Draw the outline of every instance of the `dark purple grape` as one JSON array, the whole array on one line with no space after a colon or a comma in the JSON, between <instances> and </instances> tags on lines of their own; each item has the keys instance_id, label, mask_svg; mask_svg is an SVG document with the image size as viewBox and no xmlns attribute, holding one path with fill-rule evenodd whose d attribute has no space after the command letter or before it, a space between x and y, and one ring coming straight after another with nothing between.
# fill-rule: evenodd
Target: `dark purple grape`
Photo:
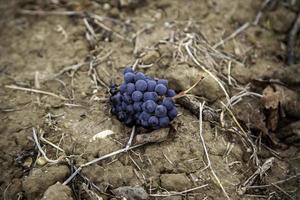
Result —
<instances>
[{"instance_id":1,"label":"dark purple grape","mask_svg":"<svg viewBox=\"0 0 300 200\"><path fill-rule=\"evenodd\" d=\"M167 87L165 85L161 84L157 84L155 88L155 93L156 91L158 95L164 95L167 91Z\"/></svg>"},{"instance_id":2,"label":"dark purple grape","mask_svg":"<svg viewBox=\"0 0 300 200\"><path fill-rule=\"evenodd\" d=\"M132 94L132 100L136 102L141 101L143 97L143 93L140 91L134 91Z\"/></svg>"},{"instance_id":3,"label":"dark purple grape","mask_svg":"<svg viewBox=\"0 0 300 200\"><path fill-rule=\"evenodd\" d=\"M157 84L162 84L166 86L167 88L168 86L168 81L164 79L159 79L158 81L157 79Z\"/></svg>"},{"instance_id":4,"label":"dark purple grape","mask_svg":"<svg viewBox=\"0 0 300 200\"><path fill-rule=\"evenodd\" d=\"M155 115L158 117L163 117L167 115L167 111L166 107L162 105L158 105L155 110Z\"/></svg>"},{"instance_id":5,"label":"dark purple grape","mask_svg":"<svg viewBox=\"0 0 300 200\"><path fill-rule=\"evenodd\" d=\"M115 105L116 112L121 112L122 110L122 106L121 105L117 105L116 107Z\"/></svg>"},{"instance_id":6,"label":"dark purple grape","mask_svg":"<svg viewBox=\"0 0 300 200\"><path fill-rule=\"evenodd\" d=\"M166 94L167 97L173 97L177 94L176 93L173 89L168 89L167 93Z\"/></svg>"},{"instance_id":7,"label":"dark purple grape","mask_svg":"<svg viewBox=\"0 0 300 200\"><path fill-rule=\"evenodd\" d=\"M132 114L134 113L133 105L132 104L128 104L130 105L127 105L126 109L127 113Z\"/></svg>"},{"instance_id":8,"label":"dark purple grape","mask_svg":"<svg viewBox=\"0 0 300 200\"><path fill-rule=\"evenodd\" d=\"M121 104L122 110L125 111L126 111L127 104L123 101Z\"/></svg>"},{"instance_id":9,"label":"dark purple grape","mask_svg":"<svg viewBox=\"0 0 300 200\"><path fill-rule=\"evenodd\" d=\"M134 70L129 66L127 68L126 66L123 72L124 76L127 72L132 72L133 74Z\"/></svg>"},{"instance_id":10,"label":"dark purple grape","mask_svg":"<svg viewBox=\"0 0 300 200\"><path fill-rule=\"evenodd\" d=\"M156 101L157 101L158 97L157 93L153 92L145 92L143 95L143 101L151 100Z\"/></svg>"},{"instance_id":11,"label":"dark purple grape","mask_svg":"<svg viewBox=\"0 0 300 200\"><path fill-rule=\"evenodd\" d=\"M151 113L155 111L157 106L157 104L152 100L146 100L148 101L144 102L142 106L143 110L149 113Z\"/></svg>"},{"instance_id":12,"label":"dark purple grape","mask_svg":"<svg viewBox=\"0 0 300 200\"><path fill-rule=\"evenodd\" d=\"M121 94L119 93L117 93L117 94L111 97L110 99L113 105L120 104L122 102L123 98Z\"/></svg>"},{"instance_id":13,"label":"dark purple grape","mask_svg":"<svg viewBox=\"0 0 300 200\"><path fill-rule=\"evenodd\" d=\"M152 92L155 91L156 83L156 81L152 80L147 80L147 90L148 92Z\"/></svg>"},{"instance_id":14,"label":"dark purple grape","mask_svg":"<svg viewBox=\"0 0 300 200\"><path fill-rule=\"evenodd\" d=\"M118 112L117 116L120 121L124 121L127 117L127 114L125 112L121 111L122 112Z\"/></svg>"},{"instance_id":15,"label":"dark purple grape","mask_svg":"<svg viewBox=\"0 0 300 200\"><path fill-rule=\"evenodd\" d=\"M137 72L134 78L134 81L142 80L146 80L146 76L141 72Z\"/></svg>"},{"instance_id":16,"label":"dark purple grape","mask_svg":"<svg viewBox=\"0 0 300 200\"><path fill-rule=\"evenodd\" d=\"M122 94L126 91L126 86L128 85L124 83L122 84L121 84L119 89Z\"/></svg>"},{"instance_id":17,"label":"dark purple grape","mask_svg":"<svg viewBox=\"0 0 300 200\"><path fill-rule=\"evenodd\" d=\"M125 83L127 83L134 82L135 74L131 72L129 72L124 75L124 79Z\"/></svg>"},{"instance_id":18,"label":"dark purple grape","mask_svg":"<svg viewBox=\"0 0 300 200\"><path fill-rule=\"evenodd\" d=\"M130 104L134 102L131 101L133 100L130 95L125 92L123 95L123 99L126 104Z\"/></svg>"},{"instance_id":19,"label":"dark purple grape","mask_svg":"<svg viewBox=\"0 0 300 200\"><path fill-rule=\"evenodd\" d=\"M156 127L159 125L159 121L157 117L153 116L151 116L148 121L149 126Z\"/></svg>"},{"instance_id":20,"label":"dark purple grape","mask_svg":"<svg viewBox=\"0 0 300 200\"><path fill-rule=\"evenodd\" d=\"M135 84L135 86L136 90L140 91L144 92L143 91L147 90L147 82L144 80L137 80Z\"/></svg>"},{"instance_id":21,"label":"dark purple grape","mask_svg":"<svg viewBox=\"0 0 300 200\"><path fill-rule=\"evenodd\" d=\"M128 83L126 89L127 94L131 95L135 90L135 84L132 83Z\"/></svg>"},{"instance_id":22,"label":"dark purple grape","mask_svg":"<svg viewBox=\"0 0 300 200\"><path fill-rule=\"evenodd\" d=\"M140 123L141 121L142 126L147 127L148 125L148 121L151 116L152 115L150 115L146 112L142 112L139 117Z\"/></svg>"},{"instance_id":23,"label":"dark purple grape","mask_svg":"<svg viewBox=\"0 0 300 200\"><path fill-rule=\"evenodd\" d=\"M141 112L142 110L142 105L143 103L139 101L140 102L134 102L133 104L133 108L135 112Z\"/></svg>"},{"instance_id":24,"label":"dark purple grape","mask_svg":"<svg viewBox=\"0 0 300 200\"><path fill-rule=\"evenodd\" d=\"M173 107L172 109L168 111L168 115L171 121L172 120L177 116L177 113L178 115L176 107Z\"/></svg>"},{"instance_id":25,"label":"dark purple grape","mask_svg":"<svg viewBox=\"0 0 300 200\"><path fill-rule=\"evenodd\" d=\"M134 121L132 117L131 116L127 117L127 119L125 120L125 124L128 125L133 125Z\"/></svg>"},{"instance_id":26,"label":"dark purple grape","mask_svg":"<svg viewBox=\"0 0 300 200\"><path fill-rule=\"evenodd\" d=\"M171 110L175 105L173 99L171 98L167 98L169 97L163 99L163 103L162 104L168 109L166 110Z\"/></svg>"},{"instance_id":27,"label":"dark purple grape","mask_svg":"<svg viewBox=\"0 0 300 200\"><path fill-rule=\"evenodd\" d=\"M169 125L170 121L168 117L163 117L159 118L159 126L162 127L167 127Z\"/></svg>"}]
</instances>

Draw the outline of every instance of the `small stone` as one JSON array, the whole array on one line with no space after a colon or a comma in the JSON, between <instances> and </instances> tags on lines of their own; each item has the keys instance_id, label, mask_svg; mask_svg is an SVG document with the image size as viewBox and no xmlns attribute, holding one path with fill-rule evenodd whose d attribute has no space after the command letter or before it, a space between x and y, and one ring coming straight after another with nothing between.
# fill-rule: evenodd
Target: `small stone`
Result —
<instances>
[{"instance_id":1,"label":"small stone","mask_svg":"<svg viewBox=\"0 0 300 200\"><path fill-rule=\"evenodd\" d=\"M36 162L39 166L44 166L47 162L45 158L43 157L39 157Z\"/></svg>"},{"instance_id":2,"label":"small stone","mask_svg":"<svg viewBox=\"0 0 300 200\"><path fill-rule=\"evenodd\" d=\"M142 62L147 65L155 63L160 57L160 55L157 51L153 50L147 52L146 53L142 58Z\"/></svg>"},{"instance_id":3,"label":"small stone","mask_svg":"<svg viewBox=\"0 0 300 200\"><path fill-rule=\"evenodd\" d=\"M169 191L183 191L192 187L192 185L190 181L187 176L183 173L181 174L162 174L160 177L161 183L161 187L168 190Z\"/></svg>"},{"instance_id":4,"label":"small stone","mask_svg":"<svg viewBox=\"0 0 300 200\"><path fill-rule=\"evenodd\" d=\"M106 2L103 6L103 9L106 10L110 10L111 9L111 5L107 3Z\"/></svg>"},{"instance_id":5,"label":"small stone","mask_svg":"<svg viewBox=\"0 0 300 200\"><path fill-rule=\"evenodd\" d=\"M42 200L73 200L72 193L71 189L67 186L62 184L58 182L57 183L49 187L45 192L42 198Z\"/></svg>"},{"instance_id":6,"label":"small stone","mask_svg":"<svg viewBox=\"0 0 300 200\"><path fill-rule=\"evenodd\" d=\"M144 200L148 199L149 195L147 193L143 188L139 186L133 187L127 186L123 186L125 187L120 187L116 189L112 190L112 193L117 196L132 200Z\"/></svg>"}]
</instances>

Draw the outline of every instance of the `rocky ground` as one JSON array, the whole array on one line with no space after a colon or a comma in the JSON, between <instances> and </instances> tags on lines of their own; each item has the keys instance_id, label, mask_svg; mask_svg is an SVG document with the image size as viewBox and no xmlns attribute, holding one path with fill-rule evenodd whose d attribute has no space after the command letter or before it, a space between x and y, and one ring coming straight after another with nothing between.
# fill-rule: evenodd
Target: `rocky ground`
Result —
<instances>
[{"instance_id":1,"label":"rocky ground","mask_svg":"<svg viewBox=\"0 0 300 200\"><path fill-rule=\"evenodd\" d=\"M300 81L299 52L299 41L295 46L295 65L286 66L287 34L297 16L297 5L291 5L295 1L207 0L174 1L168 0L158 1L121 0L104 1L27 0L23 1L1 1L0 6L0 53L0 85L0 116L2 122L0 126L0 199L61 199L65 200L82 199L175 199L300 199L299 177L300 173L300 100L299 85ZM183 97L177 100L179 115L172 123L171 127L153 133L137 128L133 144L134 149L114 155L90 165L83 164L125 147L132 129L119 122L110 112L108 86L112 83L121 84L124 66L136 64L138 70L154 77L168 79L171 86L179 93L188 89L202 77L201 81ZM79 166L84 166L77 175L66 184L68 178ZM199 110L199 103L205 102L203 110ZM99 137L99 133L110 133L105 137ZM44 154L37 148L37 143L41 145ZM32 133L37 135L36 141ZM140 146L134 145L148 142Z\"/></svg>"}]
</instances>

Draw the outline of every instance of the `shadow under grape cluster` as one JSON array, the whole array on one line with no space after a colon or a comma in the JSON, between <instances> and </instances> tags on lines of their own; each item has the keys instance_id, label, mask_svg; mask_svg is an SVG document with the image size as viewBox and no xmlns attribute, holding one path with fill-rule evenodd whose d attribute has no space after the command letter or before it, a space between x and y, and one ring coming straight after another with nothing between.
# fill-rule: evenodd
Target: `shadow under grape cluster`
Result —
<instances>
[{"instance_id":1,"label":"shadow under grape cluster","mask_svg":"<svg viewBox=\"0 0 300 200\"><path fill-rule=\"evenodd\" d=\"M167 127L170 123L177 115L177 111L173 98L176 94L174 90L168 88L168 81L163 79L156 80L146 75L141 72L137 72L127 66L124 70L124 83L117 88L114 86L111 87L111 94L110 101L112 105L112 114L116 115L119 120L129 126L137 125L149 129L156 129L160 128Z\"/></svg>"}]
</instances>

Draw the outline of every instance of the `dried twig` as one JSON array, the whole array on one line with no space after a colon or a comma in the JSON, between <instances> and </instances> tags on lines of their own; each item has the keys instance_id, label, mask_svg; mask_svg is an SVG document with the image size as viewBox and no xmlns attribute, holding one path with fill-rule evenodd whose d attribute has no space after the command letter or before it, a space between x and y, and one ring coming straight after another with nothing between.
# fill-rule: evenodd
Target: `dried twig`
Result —
<instances>
[{"instance_id":1,"label":"dried twig","mask_svg":"<svg viewBox=\"0 0 300 200\"><path fill-rule=\"evenodd\" d=\"M6 85L5 87L10 89L19 90L31 92L36 93L48 95L50 96L64 100L69 100L65 97L60 95L58 95L54 93L49 92L41 90L40 90L29 88L20 87L15 85Z\"/></svg>"},{"instance_id":2,"label":"dried twig","mask_svg":"<svg viewBox=\"0 0 300 200\"><path fill-rule=\"evenodd\" d=\"M130 135L130 137L127 144L125 148L126 149L128 150L132 143L133 138L135 134L136 128L136 126L133 126L132 131Z\"/></svg>"},{"instance_id":3,"label":"dried twig","mask_svg":"<svg viewBox=\"0 0 300 200\"><path fill-rule=\"evenodd\" d=\"M245 30L251 25L249 24L251 23L247 22L240 27L234 31L234 32L224 39L223 39L219 42L214 45L213 48L217 48L221 45L222 45L226 42L234 38Z\"/></svg>"},{"instance_id":4,"label":"dried twig","mask_svg":"<svg viewBox=\"0 0 300 200\"><path fill-rule=\"evenodd\" d=\"M227 198L225 199L230 199L229 195L228 194L224 188L221 182L216 174L213 169L211 163L208 153L205 141L202 134L203 131L202 126L202 115L205 102L203 104L199 103L199 133L200 139L202 143L204 150L207 161L207 167L204 168L209 168L213 176L219 185L224 194L224 196Z\"/></svg>"},{"instance_id":5,"label":"dried twig","mask_svg":"<svg viewBox=\"0 0 300 200\"><path fill-rule=\"evenodd\" d=\"M161 193L156 194L151 194L148 196L157 197L165 197L174 196L183 195L190 192L203 188L208 186L208 184L206 184L193 188L189 189L179 192L169 191L171 192L166 192L166 194L162 194L164 193L160 194Z\"/></svg>"},{"instance_id":6,"label":"dried twig","mask_svg":"<svg viewBox=\"0 0 300 200\"><path fill-rule=\"evenodd\" d=\"M50 11L36 10L32 10L20 9L22 10L18 10L18 13L26 15L34 15L45 16L50 15L67 16L83 16L84 14L84 12L76 11Z\"/></svg>"},{"instance_id":7,"label":"dried twig","mask_svg":"<svg viewBox=\"0 0 300 200\"><path fill-rule=\"evenodd\" d=\"M49 159L44 151L40 145L39 140L38 140L35 128L33 128L33 138L38 148L38 149L43 156L47 162L51 163L55 163L56 164L60 162L61 162L62 159L60 158L56 160Z\"/></svg>"},{"instance_id":8,"label":"dried twig","mask_svg":"<svg viewBox=\"0 0 300 200\"><path fill-rule=\"evenodd\" d=\"M220 87L223 91L225 95L228 102L230 102L230 97L228 93L223 85L217 77L202 65L200 63L195 57L193 53L192 53L190 49L190 45L191 45L193 41L193 37L191 38L190 38L188 42L185 43L185 48L188 54L196 65L197 65L204 71L209 75L218 83Z\"/></svg>"},{"instance_id":9,"label":"dried twig","mask_svg":"<svg viewBox=\"0 0 300 200\"><path fill-rule=\"evenodd\" d=\"M238 188L238 193L241 195L245 194L246 190L247 192L248 187L252 185L258 176L262 177L266 172L267 171L271 168L275 159L274 157L271 157L264 162L262 166L257 169L246 181Z\"/></svg>"},{"instance_id":10,"label":"dried twig","mask_svg":"<svg viewBox=\"0 0 300 200\"><path fill-rule=\"evenodd\" d=\"M71 175L63 184L63 185L67 185L83 168L98 162L102 160L106 159L119 154L124 152L128 152L126 151L131 150L144 145L146 144L140 144L138 145L132 146L128 148L125 147L125 148L117 150L117 151L107 154L99 158L97 158L93 160L81 165L81 166L77 168L75 172L72 174Z\"/></svg>"}]
</instances>

